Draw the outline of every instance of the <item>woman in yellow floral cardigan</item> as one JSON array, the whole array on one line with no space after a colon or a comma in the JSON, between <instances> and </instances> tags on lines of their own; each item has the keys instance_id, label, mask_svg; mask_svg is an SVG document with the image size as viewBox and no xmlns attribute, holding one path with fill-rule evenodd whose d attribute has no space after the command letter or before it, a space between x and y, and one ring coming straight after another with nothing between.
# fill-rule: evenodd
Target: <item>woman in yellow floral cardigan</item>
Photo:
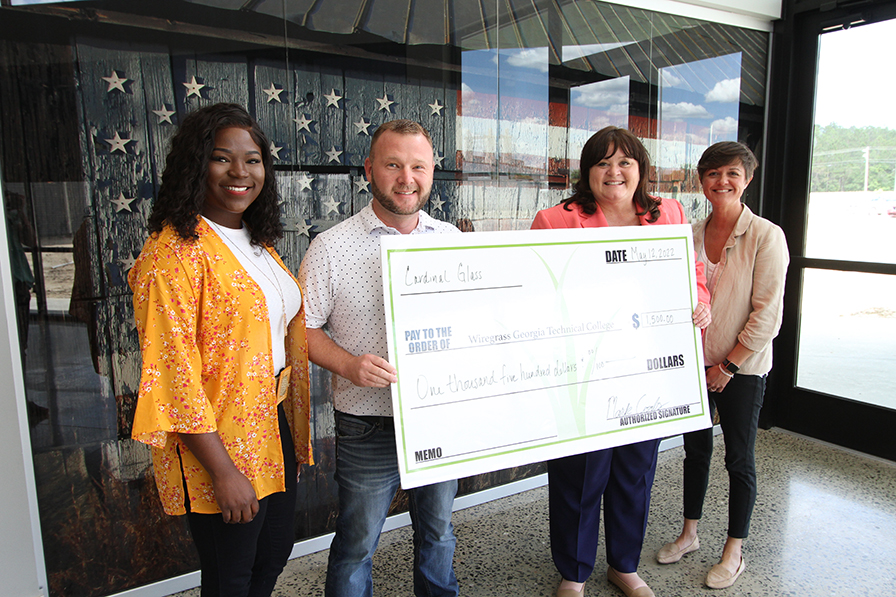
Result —
<instances>
[{"instance_id":1,"label":"woman in yellow floral cardigan","mask_svg":"<svg viewBox=\"0 0 896 597\"><path fill-rule=\"evenodd\" d=\"M200 560L203 597L268 597L293 546L297 465L312 462L309 434L309 382L302 293L297 281L282 263L272 245L282 234L270 144L250 114L236 104L215 104L189 114L172 140L159 194L149 219L150 236L129 276L143 358L141 381L132 437L152 447L155 478L165 511L171 515L186 514Z\"/></svg>"}]
</instances>

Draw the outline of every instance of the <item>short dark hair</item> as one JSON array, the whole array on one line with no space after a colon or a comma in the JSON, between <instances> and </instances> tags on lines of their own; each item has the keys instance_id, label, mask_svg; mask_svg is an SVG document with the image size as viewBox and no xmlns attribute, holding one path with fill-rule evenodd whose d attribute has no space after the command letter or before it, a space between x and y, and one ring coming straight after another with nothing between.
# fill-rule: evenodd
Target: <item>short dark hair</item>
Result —
<instances>
[{"instance_id":1,"label":"short dark hair","mask_svg":"<svg viewBox=\"0 0 896 597\"><path fill-rule=\"evenodd\" d=\"M701 181L707 171L734 164L740 162L744 169L746 178L750 179L758 166L758 162L752 151L742 142L725 141L713 144L704 151L697 165L698 176Z\"/></svg>"},{"instance_id":2,"label":"short dark hair","mask_svg":"<svg viewBox=\"0 0 896 597\"><path fill-rule=\"evenodd\" d=\"M372 137L369 153L369 157L373 159L375 145L384 132L390 131L402 135L413 135L417 134L425 137L432 147L433 143L430 133L419 123L415 121L406 119L396 119L396 120L385 122L377 128Z\"/></svg>"},{"instance_id":3,"label":"short dark hair","mask_svg":"<svg viewBox=\"0 0 896 597\"><path fill-rule=\"evenodd\" d=\"M647 194L646 189L650 165L649 154L639 139L627 129L613 126L608 126L593 134L585 144L582 150L580 162L580 177L574 186L575 194L563 202L565 209L570 210L570 205L575 203L581 206L583 212L590 215L596 212L597 205L596 200L590 188L589 171L596 164L619 150L626 156L638 162L640 178L634 194L634 199L639 210L638 215L650 214L647 221L654 222L660 217L659 205L662 201Z\"/></svg>"},{"instance_id":4,"label":"short dark hair","mask_svg":"<svg viewBox=\"0 0 896 597\"><path fill-rule=\"evenodd\" d=\"M202 211L207 193L208 164L213 151L216 134L224 128L241 128L247 130L261 152L265 173L265 181L259 196L244 212L243 219L249 229L252 244L271 245L282 236L282 224L280 220L279 198L269 141L254 118L241 106L231 103L219 103L198 109L186 116L171 142L159 192L148 221L149 233L158 233L167 224L173 227L183 239L198 239L196 232L197 217Z\"/></svg>"}]
</instances>

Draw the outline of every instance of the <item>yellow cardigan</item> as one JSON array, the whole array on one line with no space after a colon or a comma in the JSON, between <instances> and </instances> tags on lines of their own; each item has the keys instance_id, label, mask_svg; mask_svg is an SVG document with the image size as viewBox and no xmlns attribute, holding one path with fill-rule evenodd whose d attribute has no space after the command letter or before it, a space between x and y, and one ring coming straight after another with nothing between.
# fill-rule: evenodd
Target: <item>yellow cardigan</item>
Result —
<instances>
[{"instance_id":1,"label":"yellow cardigan","mask_svg":"<svg viewBox=\"0 0 896 597\"><path fill-rule=\"evenodd\" d=\"M219 237L200 217L196 229L199 240L183 240L171 226L149 237L129 276L143 360L140 387L131 437L151 446L155 478L163 507L169 515L185 514L184 479L193 513L218 513L210 476L178 437L178 433L205 433L217 431L235 465L250 480L259 499L285 489L283 459L277 418L277 404L267 304L263 293ZM287 327L287 365L292 366L289 391L284 406L294 442L297 462L313 464L309 430L310 392L304 306ZM267 249L280 265L285 268L273 248Z\"/></svg>"}]
</instances>

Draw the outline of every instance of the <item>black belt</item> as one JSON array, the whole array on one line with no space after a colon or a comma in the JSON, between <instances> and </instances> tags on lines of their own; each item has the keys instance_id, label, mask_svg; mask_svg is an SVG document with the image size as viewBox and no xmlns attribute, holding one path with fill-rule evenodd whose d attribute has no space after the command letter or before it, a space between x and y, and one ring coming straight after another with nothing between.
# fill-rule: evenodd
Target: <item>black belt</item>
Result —
<instances>
[{"instance_id":1,"label":"black belt","mask_svg":"<svg viewBox=\"0 0 896 597\"><path fill-rule=\"evenodd\" d=\"M364 416L345 413L341 414L358 419L378 428L384 430L394 430L394 418L389 416Z\"/></svg>"}]
</instances>

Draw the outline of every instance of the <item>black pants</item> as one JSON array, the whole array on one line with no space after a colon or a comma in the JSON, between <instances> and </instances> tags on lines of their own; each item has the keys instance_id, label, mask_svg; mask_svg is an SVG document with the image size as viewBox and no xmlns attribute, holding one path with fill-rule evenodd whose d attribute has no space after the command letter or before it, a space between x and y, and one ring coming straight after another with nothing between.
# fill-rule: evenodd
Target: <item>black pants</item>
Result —
<instances>
[{"instance_id":1,"label":"black pants","mask_svg":"<svg viewBox=\"0 0 896 597\"><path fill-rule=\"evenodd\" d=\"M729 513L728 536L742 539L747 537L757 490L755 463L755 443L766 381L766 376L744 375L737 374L728 383L721 393L710 393L711 414L718 409L725 447L725 465L729 475ZM713 449L713 432L711 428L684 434L685 459L684 464L684 517L688 519L700 519L708 484L710 461Z\"/></svg>"},{"instance_id":2,"label":"black pants","mask_svg":"<svg viewBox=\"0 0 896 597\"><path fill-rule=\"evenodd\" d=\"M192 537L199 554L201 573L201 597L269 597L291 553L295 540L296 466L292 438L281 406L278 410L281 441L285 464L286 491L272 494L259 501L259 512L251 522L246 524L225 524L221 514L203 514L188 512L188 521Z\"/></svg>"}]
</instances>

